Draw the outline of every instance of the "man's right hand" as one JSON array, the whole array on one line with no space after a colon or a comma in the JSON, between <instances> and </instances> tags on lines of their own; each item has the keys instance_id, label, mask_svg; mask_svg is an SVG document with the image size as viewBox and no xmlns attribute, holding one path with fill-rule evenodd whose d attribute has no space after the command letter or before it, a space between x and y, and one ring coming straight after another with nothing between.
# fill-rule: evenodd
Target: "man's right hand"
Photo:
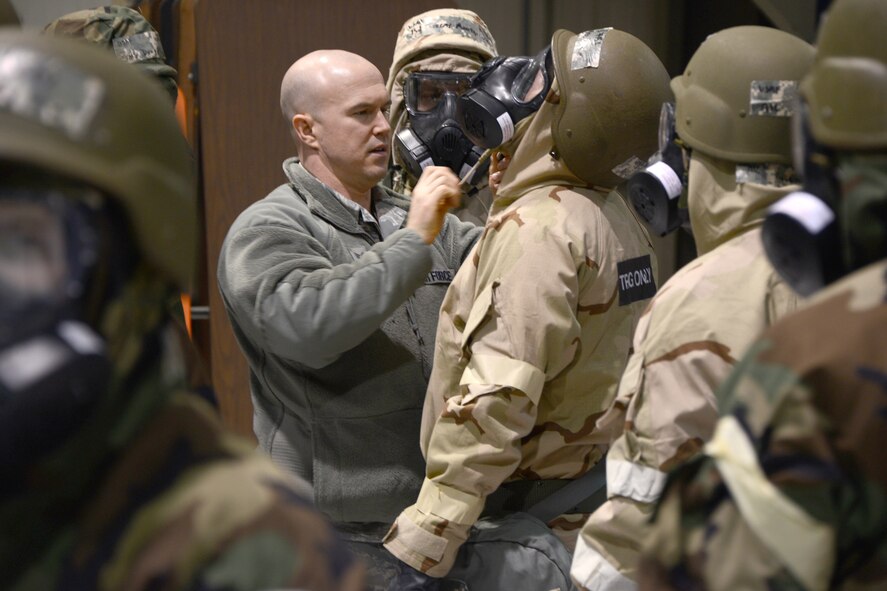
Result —
<instances>
[{"instance_id":1,"label":"man's right hand","mask_svg":"<svg viewBox=\"0 0 887 591\"><path fill-rule=\"evenodd\" d=\"M461 196L458 177L447 167L431 166L424 169L411 194L411 202L406 227L418 232L426 244L431 244L442 228L447 211L452 208L458 206Z\"/></svg>"}]
</instances>

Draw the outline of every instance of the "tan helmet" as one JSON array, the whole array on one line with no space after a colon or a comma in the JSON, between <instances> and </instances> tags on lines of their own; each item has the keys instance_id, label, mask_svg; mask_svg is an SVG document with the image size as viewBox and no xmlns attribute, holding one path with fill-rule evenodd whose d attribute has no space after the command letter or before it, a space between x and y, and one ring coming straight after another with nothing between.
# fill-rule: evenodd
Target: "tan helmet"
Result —
<instances>
[{"instance_id":1,"label":"tan helmet","mask_svg":"<svg viewBox=\"0 0 887 591\"><path fill-rule=\"evenodd\" d=\"M389 74L389 83L404 66L414 61L427 52L473 54L479 57L481 62L497 55L495 41L486 24L477 14L469 10L457 9L435 9L415 16L405 21L397 37L392 64Z\"/></svg>"},{"instance_id":2,"label":"tan helmet","mask_svg":"<svg viewBox=\"0 0 887 591\"><path fill-rule=\"evenodd\" d=\"M840 149L861 150L884 148L887 144L887 29L887 3L882 0L837 0L825 15L819 31L816 60L809 75L801 84L801 93L808 104L808 122L811 134L819 143Z\"/></svg>"},{"instance_id":3,"label":"tan helmet","mask_svg":"<svg viewBox=\"0 0 887 591\"><path fill-rule=\"evenodd\" d=\"M662 63L650 48L631 34L614 29L599 29L578 35L566 30L557 30L553 35L551 45L556 78L560 89L559 103L555 107L552 129L555 150L573 173L590 185L613 187L626 178L612 170L635 159L644 162L656 150L658 122L662 104L672 100L668 75Z\"/></svg>"},{"instance_id":4,"label":"tan helmet","mask_svg":"<svg viewBox=\"0 0 887 591\"><path fill-rule=\"evenodd\" d=\"M129 219L140 254L182 288L188 289L195 265L197 225L195 168L190 151L162 89L143 73L115 58L109 51L81 42L20 31L8 30L0 32L0 151L0 161L24 164L95 187L119 203Z\"/></svg>"},{"instance_id":5,"label":"tan helmet","mask_svg":"<svg viewBox=\"0 0 887 591\"><path fill-rule=\"evenodd\" d=\"M778 29L755 26L742 26L723 30L709 36L694 53L683 74L671 81L676 100L676 129L680 138L692 148L727 161L743 163L791 163L790 121L797 95L797 85L809 69L814 57L814 48L799 38Z\"/></svg>"}]
</instances>

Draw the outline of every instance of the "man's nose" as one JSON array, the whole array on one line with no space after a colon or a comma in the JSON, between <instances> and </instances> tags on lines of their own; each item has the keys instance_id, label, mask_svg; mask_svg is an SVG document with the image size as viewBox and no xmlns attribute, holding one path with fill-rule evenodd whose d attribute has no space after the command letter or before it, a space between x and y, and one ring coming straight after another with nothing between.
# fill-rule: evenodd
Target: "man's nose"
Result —
<instances>
[{"instance_id":1,"label":"man's nose","mask_svg":"<svg viewBox=\"0 0 887 591\"><path fill-rule=\"evenodd\" d=\"M386 135L390 133L391 129L386 113L384 111L380 111L377 115L376 120L374 123L374 130L375 134L379 135L386 134Z\"/></svg>"}]
</instances>

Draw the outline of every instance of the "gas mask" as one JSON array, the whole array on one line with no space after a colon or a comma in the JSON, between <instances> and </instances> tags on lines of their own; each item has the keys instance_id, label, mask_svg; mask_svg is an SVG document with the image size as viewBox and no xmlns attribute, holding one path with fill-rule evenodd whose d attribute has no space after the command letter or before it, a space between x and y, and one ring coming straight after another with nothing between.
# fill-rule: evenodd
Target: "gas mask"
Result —
<instances>
[{"instance_id":1,"label":"gas mask","mask_svg":"<svg viewBox=\"0 0 887 591\"><path fill-rule=\"evenodd\" d=\"M502 145L513 136L516 124L539 109L552 85L553 73L550 45L534 57L497 57L485 63L483 67L471 80L471 87L459 100L459 122L469 139L482 149L490 149Z\"/></svg>"},{"instance_id":2,"label":"gas mask","mask_svg":"<svg viewBox=\"0 0 887 591\"><path fill-rule=\"evenodd\" d=\"M802 143L803 151L798 153L804 176L804 190L791 193L771 207L762 229L762 239L765 251L773 266L794 290L806 296L852 272L887 256L887 157L883 154L839 153L819 145L811 139L802 120L794 140Z\"/></svg>"},{"instance_id":3,"label":"gas mask","mask_svg":"<svg viewBox=\"0 0 887 591\"><path fill-rule=\"evenodd\" d=\"M467 179L469 172L479 160L483 152L466 137L456 120L458 98L469 87L471 75L467 73L435 72L413 72L408 75L404 84L404 98L409 126L398 132L395 138L395 148L410 176L418 178L424 168L431 165L448 167L469 185L475 185L486 176L488 163L481 166Z\"/></svg>"},{"instance_id":4,"label":"gas mask","mask_svg":"<svg viewBox=\"0 0 887 591\"><path fill-rule=\"evenodd\" d=\"M98 257L97 233L88 207L52 189L0 189L0 475L9 478L60 443L81 424L106 386L110 375L110 364L104 354L104 344L95 332L82 321L80 312L86 287Z\"/></svg>"},{"instance_id":5,"label":"gas mask","mask_svg":"<svg viewBox=\"0 0 887 591\"><path fill-rule=\"evenodd\" d=\"M688 152L677 135L675 127L675 105L667 101L661 107L658 137L658 152L651 157L645 170L637 172L628 179L627 190L630 202L643 221L659 236L664 236L689 222L689 212L686 205Z\"/></svg>"},{"instance_id":6,"label":"gas mask","mask_svg":"<svg viewBox=\"0 0 887 591\"><path fill-rule=\"evenodd\" d=\"M834 155L831 150L817 144L809 133L806 116L806 105L802 103L792 121L792 146L794 166L803 179L803 190L790 193L771 207L762 227L762 240L766 254L777 271L795 291L804 296L808 296L847 273L841 254L839 222L835 213L838 206L838 184L833 175Z\"/></svg>"}]
</instances>

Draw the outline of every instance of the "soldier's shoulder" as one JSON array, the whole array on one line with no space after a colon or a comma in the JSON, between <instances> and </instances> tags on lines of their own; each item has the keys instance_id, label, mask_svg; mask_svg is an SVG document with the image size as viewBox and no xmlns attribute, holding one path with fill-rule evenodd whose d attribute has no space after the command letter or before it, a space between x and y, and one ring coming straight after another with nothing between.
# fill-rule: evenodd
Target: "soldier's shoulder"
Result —
<instances>
[{"instance_id":1,"label":"soldier's shoulder","mask_svg":"<svg viewBox=\"0 0 887 591\"><path fill-rule=\"evenodd\" d=\"M887 319L887 259L868 266L848 276L817 293L797 312L786 317L773 325L767 334L771 340L778 341L797 336L831 340L835 338L848 338L853 334L881 329Z\"/></svg>"}]
</instances>

